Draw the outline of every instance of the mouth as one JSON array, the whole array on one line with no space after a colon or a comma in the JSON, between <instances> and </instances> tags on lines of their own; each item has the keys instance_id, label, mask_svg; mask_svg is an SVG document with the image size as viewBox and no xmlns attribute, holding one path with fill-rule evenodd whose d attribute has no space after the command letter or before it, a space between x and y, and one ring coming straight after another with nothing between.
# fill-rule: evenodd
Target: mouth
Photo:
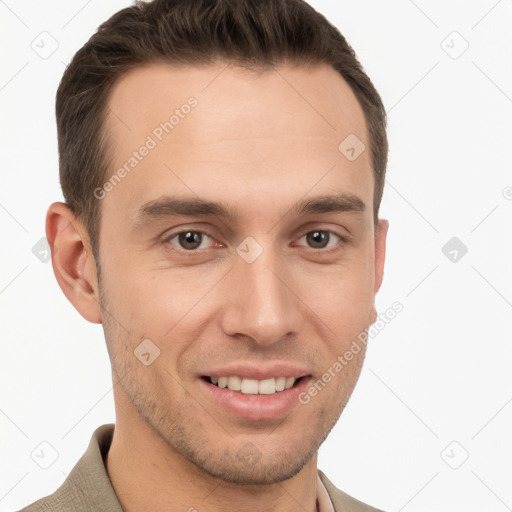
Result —
<instances>
[{"instance_id":1,"label":"mouth","mask_svg":"<svg viewBox=\"0 0 512 512\"><path fill-rule=\"evenodd\" d=\"M312 374L310 368L289 362L275 361L266 364L240 361L226 364L221 367L205 369L198 376L199 389L205 398L206 402L211 402L213 413L225 418L229 421L250 420L258 421L267 420L280 420L287 417L287 421L294 421L295 415L290 414L300 405L299 397L312 381Z\"/></svg>"},{"instance_id":2,"label":"mouth","mask_svg":"<svg viewBox=\"0 0 512 512\"><path fill-rule=\"evenodd\" d=\"M218 377L204 376L201 378L208 383L218 388L225 389L247 395L274 395L290 389L299 385L300 381L307 376L298 377L286 376L273 377L261 380L254 379L237 376L224 376Z\"/></svg>"}]
</instances>

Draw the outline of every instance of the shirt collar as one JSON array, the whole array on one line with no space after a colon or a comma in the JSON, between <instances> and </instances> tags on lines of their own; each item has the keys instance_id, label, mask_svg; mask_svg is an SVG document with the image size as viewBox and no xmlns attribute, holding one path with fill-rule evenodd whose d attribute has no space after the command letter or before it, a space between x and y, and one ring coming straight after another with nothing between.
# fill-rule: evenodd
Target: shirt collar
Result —
<instances>
[{"instance_id":1,"label":"shirt collar","mask_svg":"<svg viewBox=\"0 0 512 512\"><path fill-rule=\"evenodd\" d=\"M317 472L317 512L335 512L333 504L327 490L324 485L320 478Z\"/></svg>"}]
</instances>

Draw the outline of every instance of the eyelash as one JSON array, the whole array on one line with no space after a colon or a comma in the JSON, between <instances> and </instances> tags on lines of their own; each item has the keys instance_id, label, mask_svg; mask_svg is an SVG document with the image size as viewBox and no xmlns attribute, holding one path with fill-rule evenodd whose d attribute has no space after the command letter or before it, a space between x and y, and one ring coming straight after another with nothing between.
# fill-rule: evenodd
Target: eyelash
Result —
<instances>
[{"instance_id":1,"label":"eyelash","mask_svg":"<svg viewBox=\"0 0 512 512\"><path fill-rule=\"evenodd\" d=\"M306 246L307 247L315 252L325 254L329 254L341 250L340 244L347 243L347 237L335 231L326 229L314 229L303 234L299 239L299 240L311 233L318 232L329 233L330 235L334 235L340 239L338 243L331 247L327 248L320 248L318 249ZM167 248L171 245L175 245L170 241L182 234L190 232L205 235L214 241L216 239L206 231L195 230L189 229L191 230L183 230L172 234L166 237L163 241ZM178 249L170 248L168 250L181 252L190 254L199 253L201 249L185 249L178 246Z\"/></svg>"}]
</instances>

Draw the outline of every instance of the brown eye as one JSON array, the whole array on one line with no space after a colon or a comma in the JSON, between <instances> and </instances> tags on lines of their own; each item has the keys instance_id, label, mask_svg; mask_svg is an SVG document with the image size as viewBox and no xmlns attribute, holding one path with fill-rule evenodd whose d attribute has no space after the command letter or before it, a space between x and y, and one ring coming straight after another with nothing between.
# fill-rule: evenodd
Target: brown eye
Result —
<instances>
[{"instance_id":1,"label":"brown eye","mask_svg":"<svg viewBox=\"0 0 512 512\"><path fill-rule=\"evenodd\" d=\"M190 232L184 232L179 234L178 237L179 242L182 248L189 250L197 249L201 245L202 239L202 234L198 232L188 231Z\"/></svg>"},{"instance_id":2,"label":"brown eye","mask_svg":"<svg viewBox=\"0 0 512 512\"><path fill-rule=\"evenodd\" d=\"M205 248L204 246L211 237L204 233L197 231L185 231L174 234L166 240L173 245L178 245L179 248L189 251L193 251L199 248Z\"/></svg>"},{"instance_id":3,"label":"brown eye","mask_svg":"<svg viewBox=\"0 0 512 512\"><path fill-rule=\"evenodd\" d=\"M340 235L328 230L316 230L308 233L302 237L306 239L306 244L310 247L316 249L323 249L335 245L337 241L336 238L341 239ZM332 243L333 236L334 234L334 243Z\"/></svg>"},{"instance_id":4,"label":"brown eye","mask_svg":"<svg viewBox=\"0 0 512 512\"><path fill-rule=\"evenodd\" d=\"M314 231L306 234L306 239L309 245L314 248L324 248L327 244L330 238L328 234L324 231Z\"/></svg>"}]
</instances>

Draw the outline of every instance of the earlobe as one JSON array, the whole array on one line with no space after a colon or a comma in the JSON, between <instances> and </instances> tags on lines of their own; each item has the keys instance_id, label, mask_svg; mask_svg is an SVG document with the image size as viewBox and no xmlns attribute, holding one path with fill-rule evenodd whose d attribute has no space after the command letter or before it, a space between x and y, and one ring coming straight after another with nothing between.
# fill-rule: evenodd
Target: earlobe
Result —
<instances>
[{"instance_id":1,"label":"earlobe","mask_svg":"<svg viewBox=\"0 0 512 512\"><path fill-rule=\"evenodd\" d=\"M389 224L387 220L380 219L377 228L375 235L375 281L374 294L377 294L381 286L383 279L386 248L386 240ZM370 326L377 320L377 312L375 303L373 303L370 313Z\"/></svg>"},{"instance_id":2,"label":"earlobe","mask_svg":"<svg viewBox=\"0 0 512 512\"><path fill-rule=\"evenodd\" d=\"M377 312L375 304L373 304L370 312L369 325L373 325L377 319Z\"/></svg>"},{"instance_id":3,"label":"earlobe","mask_svg":"<svg viewBox=\"0 0 512 512\"><path fill-rule=\"evenodd\" d=\"M379 219L375 237L375 287L374 291L376 295L381 286L383 280L386 251L386 241L389 224L388 220Z\"/></svg>"},{"instance_id":4,"label":"earlobe","mask_svg":"<svg viewBox=\"0 0 512 512\"><path fill-rule=\"evenodd\" d=\"M46 219L46 234L52 253L52 266L59 285L65 295L79 313L87 320L93 323L101 323L101 309L99 303L96 267L88 236L83 225L63 202L56 202L49 206Z\"/></svg>"}]
</instances>

